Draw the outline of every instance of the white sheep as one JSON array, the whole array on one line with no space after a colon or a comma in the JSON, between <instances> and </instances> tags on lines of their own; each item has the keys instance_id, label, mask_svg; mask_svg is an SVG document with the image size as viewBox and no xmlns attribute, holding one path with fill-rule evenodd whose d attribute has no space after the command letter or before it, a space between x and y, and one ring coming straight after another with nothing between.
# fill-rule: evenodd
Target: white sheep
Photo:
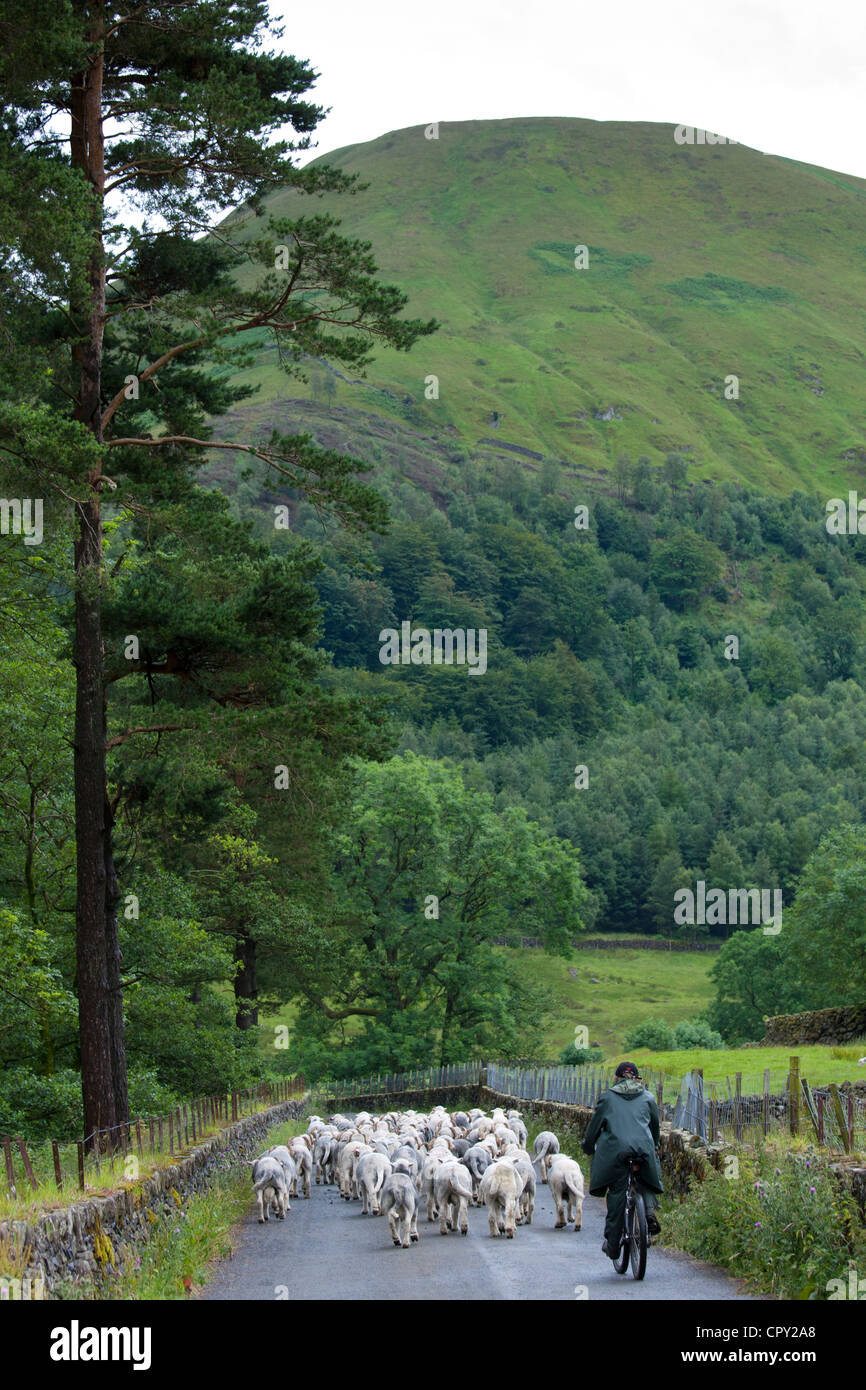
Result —
<instances>
[{"instance_id":1,"label":"white sheep","mask_svg":"<svg viewBox=\"0 0 866 1390\"><path fill-rule=\"evenodd\" d=\"M268 1155L279 1162L284 1172L288 1195L296 1195L297 1165L294 1156L286 1145L278 1145L268 1150Z\"/></svg>"},{"instance_id":2,"label":"white sheep","mask_svg":"<svg viewBox=\"0 0 866 1390\"><path fill-rule=\"evenodd\" d=\"M323 1132L318 1134L314 1145L313 1158L315 1165L315 1179L317 1186L322 1182L327 1184L334 1182L334 1175L332 1165L332 1153L334 1146L334 1140L332 1136Z\"/></svg>"},{"instance_id":3,"label":"white sheep","mask_svg":"<svg viewBox=\"0 0 866 1390\"><path fill-rule=\"evenodd\" d=\"M446 1236L448 1229L454 1230L459 1227L461 1234L465 1236L468 1231L468 1204L472 1197L472 1180L466 1168L456 1160L451 1159L439 1166L434 1176L435 1203L438 1210L441 1234Z\"/></svg>"},{"instance_id":4,"label":"white sheep","mask_svg":"<svg viewBox=\"0 0 866 1390\"><path fill-rule=\"evenodd\" d=\"M362 1214L380 1215L379 1194L392 1170L390 1161L384 1154L373 1151L361 1155L356 1164L356 1176L362 1198Z\"/></svg>"},{"instance_id":5,"label":"white sheep","mask_svg":"<svg viewBox=\"0 0 866 1390\"><path fill-rule=\"evenodd\" d=\"M540 1161L541 1180L543 1184L547 1182L548 1169L551 1156L560 1152L560 1145L557 1137L552 1131L541 1131L536 1138L534 1145L535 1161Z\"/></svg>"},{"instance_id":6,"label":"white sheep","mask_svg":"<svg viewBox=\"0 0 866 1390\"><path fill-rule=\"evenodd\" d=\"M510 1110L507 1114L507 1122L510 1129L514 1131L517 1136L519 1144L525 1149L528 1137L528 1133L527 1128L519 1112L515 1110Z\"/></svg>"},{"instance_id":7,"label":"white sheep","mask_svg":"<svg viewBox=\"0 0 866 1390\"><path fill-rule=\"evenodd\" d=\"M355 1173L355 1166L362 1153L373 1151L360 1140L352 1140L343 1145L337 1161L337 1177L341 1197L348 1201L359 1196Z\"/></svg>"},{"instance_id":8,"label":"white sheep","mask_svg":"<svg viewBox=\"0 0 866 1390\"><path fill-rule=\"evenodd\" d=\"M517 1206L522 1190L523 1184L521 1176L513 1162L499 1159L488 1167L481 1180L481 1196L487 1207L489 1227L491 1238L504 1233L507 1239L512 1239L515 1233Z\"/></svg>"},{"instance_id":9,"label":"white sheep","mask_svg":"<svg viewBox=\"0 0 866 1390\"><path fill-rule=\"evenodd\" d=\"M481 1205L480 1186L484 1173L493 1161L489 1148L476 1144L468 1149L461 1161L468 1170L472 1179L473 1199L473 1205Z\"/></svg>"},{"instance_id":10,"label":"white sheep","mask_svg":"<svg viewBox=\"0 0 866 1390\"><path fill-rule=\"evenodd\" d=\"M447 1161L451 1160L452 1156L447 1148L441 1147L437 1143L423 1160L421 1171L421 1191L426 1199L426 1212L428 1222L432 1222L436 1216L436 1207L434 1189L435 1175L439 1167Z\"/></svg>"},{"instance_id":11,"label":"white sheep","mask_svg":"<svg viewBox=\"0 0 866 1390\"><path fill-rule=\"evenodd\" d=\"M549 1187L554 1200L557 1218L554 1229L560 1229L573 1220L575 1224L575 1232L579 1232L582 1224L582 1209L584 1198L584 1182L582 1170L575 1160L564 1154L558 1154L552 1158L549 1168Z\"/></svg>"},{"instance_id":12,"label":"white sheep","mask_svg":"<svg viewBox=\"0 0 866 1390\"><path fill-rule=\"evenodd\" d=\"M536 1195L536 1177L531 1158L526 1151L518 1148L505 1155L514 1165L520 1175L523 1186L518 1205L517 1224L531 1224L534 1211Z\"/></svg>"},{"instance_id":13,"label":"white sheep","mask_svg":"<svg viewBox=\"0 0 866 1390\"><path fill-rule=\"evenodd\" d=\"M290 1185L290 1195L298 1196L299 1185L303 1195L307 1200L310 1196L312 1169L312 1154L304 1136L297 1136L289 1141L289 1150L295 1160L296 1168L294 1183Z\"/></svg>"},{"instance_id":14,"label":"white sheep","mask_svg":"<svg viewBox=\"0 0 866 1390\"><path fill-rule=\"evenodd\" d=\"M257 1205L259 1223L269 1222L269 1207L273 1205L278 1219L283 1219L289 1209L288 1188L283 1167L277 1159L266 1154L261 1156L252 1163L252 1179Z\"/></svg>"},{"instance_id":15,"label":"white sheep","mask_svg":"<svg viewBox=\"0 0 866 1390\"><path fill-rule=\"evenodd\" d=\"M403 1172L394 1171L387 1177L382 1189L381 1202L381 1211L387 1215L393 1244L408 1249L410 1242L417 1242L419 1238L417 1227L417 1196L414 1184L410 1176Z\"/></svg>"}]
</instances>

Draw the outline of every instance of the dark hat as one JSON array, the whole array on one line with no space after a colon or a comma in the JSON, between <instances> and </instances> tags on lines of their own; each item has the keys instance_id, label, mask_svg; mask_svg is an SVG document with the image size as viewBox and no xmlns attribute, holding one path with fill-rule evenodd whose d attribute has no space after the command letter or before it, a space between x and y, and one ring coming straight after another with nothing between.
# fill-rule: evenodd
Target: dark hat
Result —
<instances>
[{"instance_id":1,"label":"dark hat","mask_svg":"<svg viewBox=\"0 0 866 1390\"><path fill-rule=\"evenodd\" d=\"M630 1077L639 1078L640 1074L638 1068L634 1063L625 1061L619 1064L616 1069L615 1074L617 1078Z\"/></svg>"}]
</instances>

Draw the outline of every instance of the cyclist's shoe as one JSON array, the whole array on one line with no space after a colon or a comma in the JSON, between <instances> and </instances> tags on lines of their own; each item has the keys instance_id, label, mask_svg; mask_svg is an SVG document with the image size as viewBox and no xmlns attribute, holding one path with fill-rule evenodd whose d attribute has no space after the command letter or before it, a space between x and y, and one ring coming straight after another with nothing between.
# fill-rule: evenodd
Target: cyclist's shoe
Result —
<instances>
[{"instance_id":1,"label":"cyclist's shoe","mask_svg":"<svg viewBox=\"0 0 866 1390\"><path fill-rule=\"evenodd\" d=\"M647 1213L647 1227L649 1234L654 1236L661 1234L661 1227L654 1213Z\"/></svg>"},{"instance_id":2,"label":"cyclist's shoe","mask_svg":"<svg viewBox=\"0 0 866 1390\"><path fill-rule=\"evenodd\" d=\"M604 1239L602 1247L602 1253L603 1253L613 1260L617 1259L620 1253L621 1245L614 1250L610 1249L607 1239Z\"/></svg>"}]
</instances>

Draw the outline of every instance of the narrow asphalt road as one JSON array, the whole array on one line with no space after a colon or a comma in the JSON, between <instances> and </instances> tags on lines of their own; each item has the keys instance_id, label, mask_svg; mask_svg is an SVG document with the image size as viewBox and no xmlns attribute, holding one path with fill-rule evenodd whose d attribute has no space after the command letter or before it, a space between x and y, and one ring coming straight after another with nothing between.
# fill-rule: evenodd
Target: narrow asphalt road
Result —
<instances>
[{"instance_id":1,"label":"narrow asphalt road","mask_svg":"<svg viewBox=\"0 0 866 1390\"><path fill-rule=\"evenodd\" d=\"M345 1203L334 1186L313 1186L310 1199L294 1198L287 1219L259 1225L251 1199L249 1212L237 1230L233 1257L221 1262L200 1297L209 1300L495 1300L686 1300L749 1299L732 1278L687 1256L650 1248L644 1282L616 1274L611 1261L601 1253L605 1204L601 1199L585 1199L582 1231L554 1229L555 1214L549 1189L539 1183L532 1226L519 1226L513 1240L489 1237L486 1209L469 1207L469 1234L440 1236L437 1222L428 1224L423 1206L418 1217L419 1242L405 1249L392 1246L386 1217L362 1216L360 1202Z\"/></svg>"}]
</instances>

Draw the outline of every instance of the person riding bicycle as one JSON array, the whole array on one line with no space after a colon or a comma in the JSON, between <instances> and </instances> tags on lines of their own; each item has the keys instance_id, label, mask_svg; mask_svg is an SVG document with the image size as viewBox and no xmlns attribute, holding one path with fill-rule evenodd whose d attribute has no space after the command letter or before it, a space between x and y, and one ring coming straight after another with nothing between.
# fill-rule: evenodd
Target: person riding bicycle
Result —
<instances>
[{"instance_id":1,"label":"person riding bicycle","mask_svg":"<svg viewBox=\"0 0 866 1390\"><path fill-rule=\"evenodd\" d=\"M651 1234L659 1234L660 1226L654 1213L655 1195L663 1192L658 1154L660 1128L657 1101L641 1080L637 1066L630 1062L621 1062L616 1069L616 1082L600 1096L583 1138L582 1148L592 1159L589 1191L592 1196L607 1196L607 1214L602 1251L612 1259L617 1259L622 1241L626 1194L629 1172L626 1160L629 1154L641 1155L639 1179L646 1192L647 1228Z\"/></svg>"}]
</instances>

